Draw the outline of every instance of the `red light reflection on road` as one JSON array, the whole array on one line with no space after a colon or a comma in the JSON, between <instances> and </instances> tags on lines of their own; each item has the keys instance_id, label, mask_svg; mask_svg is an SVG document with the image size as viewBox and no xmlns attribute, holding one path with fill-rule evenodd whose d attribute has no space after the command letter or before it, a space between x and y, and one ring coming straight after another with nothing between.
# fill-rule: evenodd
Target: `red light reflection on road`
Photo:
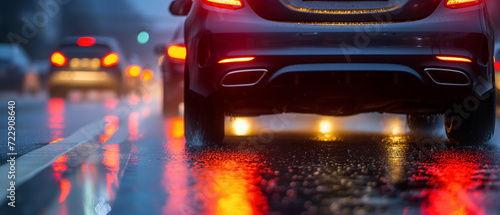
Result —
<instances>
[{"instance_id":1,"label":"red light reflection on road","mask_svg":"<svg viewBox=\"0 0 500 215\"><path fill-rule=\"evenodd\" d=\"M112 109L116 108L116 107L118 103L118 99L114 98L109 98L105 100L104 104L107 109Z\"/></svg>"},{"instance_id":2,"label":"red light reflection on road","mask_svg":"<svg viewBox=\"0 0 500 215\"><path fill-rule=\"evenodd\" d=\"M106 143L114 134L118 129L119 119L117 116L111 115L109 115L105 117L105 121L107 122L104 129L104 134L100 136L101 142L102 144Z\"/></svg>"},{"instance_id":3,"label":"red light reflection on road","mask_svg":"<svg viewBox=\"0 0 500 215\"><path fill-rule=\"evenodd\" d=\"M483 182L473 180L473 176L480 167L479 162L484 159L480 152L476 152L457 150L446 150L432 155L435 159L435 163L430 163L426 165L425 169L432 176L429 181L432 187L438 187L429 191L427 200L422 203L422 214L465 215L472 214L476 215L485 214L486 205L484 196L478 191L476 194L472 188Z\"/></svg>"},{"instance_id":4,"label":"red light reflection on road","mask_svg":"<svg viewBox=\"0 0 500 215\"><path fill-rule=\"evenodd\" d=\"M102 163L103 163L107 170L106 175L106 186L107 192L110 196L110 199L113 200L115 199L115 193L112 188L119 188L118 179L117 175L118 176L120 161L120 149L118 144L114 144L112 145L107 145L102 148L105 150L103 154L103 159Z\"/></svg>"},{"instance_id":5,"label":"red light reflection on road","mask_svg":"<svg viewBox=\"0 0 500 215\"><path fill-rule=\"evenodd\" d=\"M67 160L67 156L65 155L63 155L59 157L52 163L53 170L56 172L62 172L68 169L66 164Z\"/></svg>"},{"instance_id":6,"label":"red light reflection on road","mask_svg":"<svg viewBox=\"0 0 500 215\"><path fill-rule=\"evenodd\" d=\"M71 184L69 180L65 179L63 179L60 181L60 185L61 193L59 199L59 203L60 203L64 202L66 198L69 194L71 188Z\"/></svg>"},{"instance_id":7,"label":"red light reflection on road","mask_svg":"<svg viewBox=\"0 0 500 215\"><path fill-rule=\"evenodd\" d=\"M137 141L139 137L139 113L135 112L133 112L129 114L129 121L128 125L129 129L129 140L132 141Z\"/></svg>"},{"instance_id":8,"label":"red light reflection on road","mask_svg":"<svg viewBox=\"0 0 500 215\"><path fill-rule=\"evenodd\" d=\"M49 101L49 114L54 115L59 115L64 113L65 112L65 108L64 107L65 103L64 99L60 98L51 98Z\"/></svg>"},{"instance_id":9,"label":"red light reflection on road","mask_svg":"<svg viewBox=\"0 0 500 215\"><path fill-rule=\"evenodd\" d=\"M259 156L251 153L213 150L202 155L198 160L200 161L194 169L196 170L195 176L200 182L194 186L200 192L195 194L195 199L205 199L207 207L203 209L204 214L212 214L225 215L240 214L247 215L264 214L268 212L267 198L263 196L261 189L258 185L261 181L261 177L259 173L262 167Z\"/></svg>"},{"instance_id":10,"label":"red light reflection on road","mask_svg":"<svg viewBox=\"0 0 500 215\"><path fill-rule=\"evenodd\" d=\"M188 175L189 173L187 161L187 156L185 150L185 141L183 133L183 118L171 118L165 120L165 133L166 141L164 144L164 151L169 157L169 159L165 165L163 176L161 183L168 195L167 201L165 205L162 209L163 213L167 214L171 213L176 214L185 214L186 210L189 206L185 205L190 201L187 197L188 191ZM179 133L179 125L182 125L182 134Z\"/></svg>"},{"instance_id":11,"label":"red light reflection on road","mask_svg":"<svg viewBox=\"0 0 500 215\"><path fill-rule=\"evenodd\" d=\"M174 117L176 118L171 118L166 120L165 126L166 128L165 132L166 138L178 138L176 139L184 138L184 118L180 117Z\"/></svg>"},{"instance_id":12,"label":"red light reflection on road","mask_svg":"<svg viewBox=\"0 0 500 215\"><path fill-rule=\"evenodd\" d=\"M70 192L71 188L71 182L63 177L63 173L68 169L67 163L68 159L66 155L61 155L63 156L58 157L51 165L54 172L53 175L55 177L56 181L59 181L61 193L60 193L58 202L63 203L66 199ZM66 204L64 203L61 207L60 214L67 214Z\"/></svg>"},{"instance_id":13,"label":"red light reflection on road","mask_svg":"<svg viewBox=\"0 0 500 215\"><path fill-rule=\"evenodd\" d=\"M50 144L58 142L63 140L66 138L58 138L54 140L48 143Z\"/></svg>"},{"instance_id":14,"label":"red light reflection on road","mask_svg":"<svg viewBox=\"0 0 500 215\"><path fill-rule=\"evenodd\" d=\"M50 140L49 144L57 142L63 138L64 132L63 134L63 130L65 127L65 123L64 125L65 120L64 116L65 110L65 103L64 99L60 98L53 98L48 101L48 108L49 122L48 126L50 130L50 137L49 135Z\"/></svg>"}]
</instances>

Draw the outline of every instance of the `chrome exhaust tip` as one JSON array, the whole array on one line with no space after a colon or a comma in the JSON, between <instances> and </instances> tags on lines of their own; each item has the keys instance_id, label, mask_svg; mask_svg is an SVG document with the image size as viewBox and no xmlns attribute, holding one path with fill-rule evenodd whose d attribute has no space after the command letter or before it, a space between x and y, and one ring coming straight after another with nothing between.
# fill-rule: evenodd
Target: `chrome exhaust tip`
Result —
<instances>
[{"instance_id":1,"label":"chrome exhaust tip","mask_svg":"<svg viewBox=\"0 0 500 215\"><path fill-rule=\"evenodd\" d=\"M424 70L434 83L439 84L437 85L456 86L468 86L472 83L471 82L470 78L463 72L458 70L449 69L437 68L427 68Z\"/></svg>"},{"instance_id":2,"label":"chrome exhaust tip","mask_svg":"<svg viewBox=\"0 0 500 215\"><path fill-rule=\"evenodd\" d=\"M263 69L249 69L247 70L240 70L232 71L226 74L222 79L220 83L222 87L239 87L252 86L257 84L262 80L264 76L268 71L269 70Z\"/></svg>"}]
</instances>

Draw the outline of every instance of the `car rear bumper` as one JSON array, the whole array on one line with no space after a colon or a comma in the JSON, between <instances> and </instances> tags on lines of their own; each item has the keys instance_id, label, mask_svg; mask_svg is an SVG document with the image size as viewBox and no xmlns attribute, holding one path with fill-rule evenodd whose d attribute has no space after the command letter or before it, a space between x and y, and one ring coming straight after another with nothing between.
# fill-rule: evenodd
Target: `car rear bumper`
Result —
<instances>
[{"instance_id":1,"label":"car rear bumper","mask_svg":"<svg viewBox=\"0 0 500 215\"><path fill-rule=\"evenodd\" d=\"M493 35L489 21L484 15L483 5L457 11L440 6L431 16L418 21L395 23L388 22L376 24L370 23L289 23L264 20L250 11L229 12L204 6L198 7L186 21L186 37L188 53L189 88L198 94L224 103L228 112L240 115L256 115L277 112L298 112L343 115L374 111L398 113L421 112L439 112L452 101L473 94L482 95L492 87L492 61ZM265 70L260 79L248 78L249 83L236 86L225 86L223 81L229 74L250 70ZM440 82L428 74L429 69L448 70L452 80L458 75L467 79L467 83ZM440 61L435 56L457 56L471 59L472 63ZM224 64L217 63L224 58L255 57L254 61ZM348 108L336 110L335 105L343 105ZM324 112L319 104L327 104Z\"/></svg>"},{"instance_id":2,"label":"car rear bumper","mask_svg":"<svg viewBox=\"0 0 500 215\"><path fill-rule=\"evenodd\" d=\"M109 73L104 71L58 71L50 73L48 80L48 86L51 87L79 88L99 88L114 89L119 88L121 83L121 79L115 75Z\"/></svg>"}]
</instances>

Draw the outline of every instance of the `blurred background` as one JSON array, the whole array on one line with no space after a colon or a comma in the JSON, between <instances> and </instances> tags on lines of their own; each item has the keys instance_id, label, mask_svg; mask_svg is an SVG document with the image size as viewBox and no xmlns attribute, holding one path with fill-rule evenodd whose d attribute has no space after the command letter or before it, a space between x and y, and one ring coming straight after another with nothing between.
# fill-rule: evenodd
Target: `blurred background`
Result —
<instances>
[{"instance_id":1,"label":"blurred background","mask_svg":"<svg viewBox=\"0 0 500 215\"><path fill-rule=\"evenodd\" d=\"M183 18L170 15L169 6L172 0L122 0L118 1L86 0L25 0L21 1L11 0L5 0L0 10L0 23L1 43L19 43L34 61L48 59L62 38L68 36L93 35L110 36L116 38L120 43L126 54L131 55L137 54L140 59L146 63L157 64L157 57L153 52L153 47L160 43L164 43L169 40L174 29ZM138 42L138 34L146 31L149 35L149 40L145 42Z\"/></svg>"},{"instance_id":2,"label":"blurred background","mask_svg":"<svg viewBox=\"0 0 500 215\"><path fill-rule=\"evenodd\" d=\"M170 39L175 29L184 18L170 15L169 6L172 0L123 0L119 1L85 0L25 0L21 1L13 0L5 0L0 8L0 51L9 56L7 49L1 49L1 44L19 44L26 53L25 56L14 57L28 62L29 68L23 69L28 73L36 74L42 82L50 66L50 58L63 38L70 36L105 36L115 38L120 45L123 53L119 58L138 64L143 68L150 68L155 74L159 74L159 56L154 53L154 48L160 44L166 44Z\"/></svg>"}]
</instances>

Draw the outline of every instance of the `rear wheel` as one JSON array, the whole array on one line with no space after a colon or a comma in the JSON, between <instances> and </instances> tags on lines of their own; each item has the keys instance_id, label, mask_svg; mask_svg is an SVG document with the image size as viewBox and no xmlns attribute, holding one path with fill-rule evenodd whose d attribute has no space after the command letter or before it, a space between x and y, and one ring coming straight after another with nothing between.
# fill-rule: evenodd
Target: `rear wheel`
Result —
<instances>
[{"instance_id":1,"label":"rear wheel","mask_svg":"<svg viewBox=\"0 0 500 215\"><path fill-rule=\"evenodd\" d=\"M408 114L407 117L407 123L409 128L412 133L417 134L431 134L442 126L442 122L443 120L441 115L435 114Z\"/></svg>"},{"instance_id":2,"label":"rear wheel","mask_svg":"<svg viewBox=\"0 0 500 215\"><path fill-rule=\"evenodd\" d=\"M224 116L223 111L217 108L216 105L210 103L203 97L189 90L186 90L185 95L185 136L187 142L193 145L215 145L220 143L224 137Z\"/></svg>"},{"instance_id":3,"label":"rear wheel","mask_svg":"<svg viewBox=\"0 0 500 215\"><path fill-rule=\"evenodd\" d=\"M194 92L189 89L189 74L187 70L185 72L184 99L184 105L185 133L186 142L191 145L216 145L222 142L224 135L224 112L215 104L210 102L204 97Z\"/></svg>"},{"instance_id":4,"label":"rear wheel","mask_svg":"<svg viewBox=\"0 0 500 215\"><path fill-rule=\"evenodd\" d=\"M463 105L459 105L459 107L463 107L463 111L459 113L448 111L444 116L446 133L450 141L462 144L480 144L490 140L493 135L495 126L496 104L495 105L496 93L494 89L481 98L471 96L464 99Z\"/></svg>"}]
</instances>

